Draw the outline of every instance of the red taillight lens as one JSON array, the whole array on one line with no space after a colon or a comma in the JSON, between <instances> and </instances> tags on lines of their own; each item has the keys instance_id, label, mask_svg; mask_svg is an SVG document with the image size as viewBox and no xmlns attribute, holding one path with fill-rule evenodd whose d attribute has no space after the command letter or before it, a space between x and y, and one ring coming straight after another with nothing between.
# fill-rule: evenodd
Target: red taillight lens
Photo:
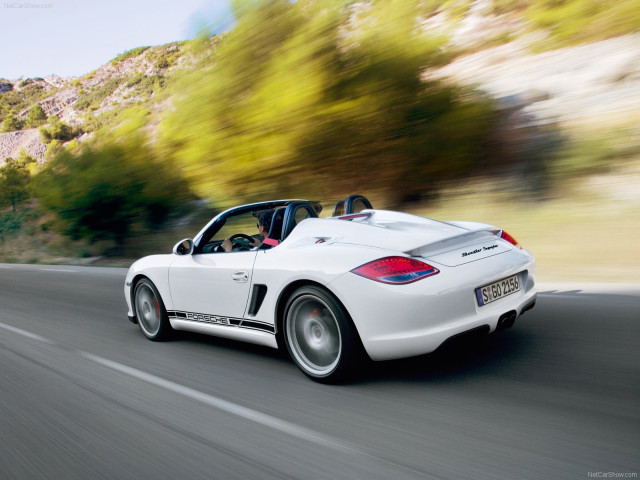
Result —
<instances>
[{"instance_id":1,"label":"red taillight lens","mask_svg":"<svg viewBox=\"0 0 640 480\"><path fill-rule=\"evenodd\" d=\"M418 260L410 258L397 256L383 258L370 262L352 270L352 272L363 277L383 283L392 284L407 284L439 273L438 269L430 265Z\"/></svg>"},{"instance_id":2,"label":"red taillight lens","mask_svg":"<svg viewBox=\"0 0 640 480\"><path fill-rule=\"evenodd\" d=\"M522 248L516 240L504 230L503 230L499 233L499 237L505 240L515 246L519 248Z\"/></svg>"}]
</instances>

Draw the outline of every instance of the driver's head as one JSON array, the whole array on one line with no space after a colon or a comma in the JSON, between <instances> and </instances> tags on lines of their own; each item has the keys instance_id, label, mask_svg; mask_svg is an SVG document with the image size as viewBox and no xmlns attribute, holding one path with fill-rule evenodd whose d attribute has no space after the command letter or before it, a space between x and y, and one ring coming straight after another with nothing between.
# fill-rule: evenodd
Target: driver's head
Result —
<instances>
[{"instance_id":1,"label":"driver's head","mask_svg":"<svg viewBox=\"0 0 640 480\"><path fill-rule=\"evenodd\" d=\"M268 210L264 210L260 211L255 214L258 222L258 227L260 234L265 237L268 235L271 225L274 210L270 209Z\"/></svg>"}]
</instances>

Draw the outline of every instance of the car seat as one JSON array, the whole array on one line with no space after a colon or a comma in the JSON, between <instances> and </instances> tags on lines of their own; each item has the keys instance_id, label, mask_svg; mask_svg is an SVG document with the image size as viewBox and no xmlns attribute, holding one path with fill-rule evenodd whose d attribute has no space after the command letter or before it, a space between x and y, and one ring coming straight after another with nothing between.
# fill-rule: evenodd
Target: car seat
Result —
<instances>
[{"instance_id":1,"label":"car seat","mask_svg":"<svg viewBox=\"0 0 640 480\"><path fill-rule=\"evenodd\" d=\"M283 222L285 209L281 208L274 212L272 217L271 224L267 237L263 241L260 247L262 249L264 249L278 245L282 239Z\"/></svg>"}]
</instances>

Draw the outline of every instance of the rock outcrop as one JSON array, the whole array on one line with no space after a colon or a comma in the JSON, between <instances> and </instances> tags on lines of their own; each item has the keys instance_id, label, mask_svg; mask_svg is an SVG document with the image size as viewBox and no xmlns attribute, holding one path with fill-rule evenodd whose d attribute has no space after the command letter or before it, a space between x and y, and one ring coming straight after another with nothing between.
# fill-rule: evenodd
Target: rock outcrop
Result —
<instances>
[{"instance_id":1,"label":"rock outcrop","mask_svg":"<svg viewBox=\"0 0 640 480\"><path fill-rule=\"evenodd\" d=\"M24 148L29 155L40 161L44 158L44 154L46 150L46 145L42 143L38 129L29 129L27 130L17 131L0 134L0 166L5 163L6 158L12 158L17 159L22 148Z\"/></svg>"}]
</instances>

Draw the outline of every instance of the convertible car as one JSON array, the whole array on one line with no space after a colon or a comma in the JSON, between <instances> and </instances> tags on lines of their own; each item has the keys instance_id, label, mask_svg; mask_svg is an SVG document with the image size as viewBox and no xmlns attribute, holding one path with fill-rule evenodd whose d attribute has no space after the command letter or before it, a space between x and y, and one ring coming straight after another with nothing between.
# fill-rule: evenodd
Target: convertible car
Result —
<instances>
[{"instance_id":1,"label":"convertible car","mask_svg":"<svg viewBox=\"0 0 640 480\"><path fill-rule=\"evenodd\" d=\"M453 337L470 332L492 332L511 327L519 316L536 304L535 259L504 230L487 224L456 221L443 222L399 212L373 209L365 196L353 195L335 205L332 217L319 218L320 203L304 200L278 200L245 205L226 210L211 220L194 239L178 241L171 254L147 256L133 263L127 275L124 291L130 321L138 324L145 337L157 341L167 338L175 330L186 330L286 349L299 369L313 380L332 384L353 377L366 359L377 361L428 354Z\"/></svg>"}]
</instances>

